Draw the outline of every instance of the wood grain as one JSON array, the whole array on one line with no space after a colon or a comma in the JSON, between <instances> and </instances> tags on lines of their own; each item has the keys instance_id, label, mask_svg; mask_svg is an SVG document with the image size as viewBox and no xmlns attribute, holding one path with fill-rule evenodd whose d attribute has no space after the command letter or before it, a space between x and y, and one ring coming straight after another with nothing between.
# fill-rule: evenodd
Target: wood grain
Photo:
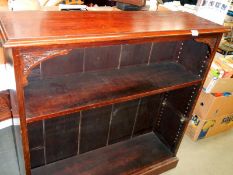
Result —
<instances>
[{"instance_id":1,"label":"wood grain","mask_svg":"<svg viewBox=\"0 0 233 175\"><path fill-rule=\"evenodd\" d=\"M5 120L10 119L12 118L11 109L9 94L9 92L7 91L1 91L0 94L0 122Z\"/></svg>"},{"instance_id":2,"label":"wood grain","mask_svg":"<svg viewBox=\"0 0 233 175\"><path fill-rule=\"evenodd\" d=\"M28 122L39 120L49 117L60 116L59 112L63 112L68 113L85 109L91 108L97 105L99 106L128 100L163 92L170 89L170 90L182 87L184 84L188 85L195 84L201 80L198 77L188 72L181 66L175 63L165 62L162 64L154 64L143 66L132 67L118 70L103 71L97 72L92 72L70 76L68 80L65 76L58 79L50 79L33 82L25 88L26 110ZM165 82L163 77L167 77Z\"/></svg>"},{"instance_id":3,"label":"wood grain","mask_svg":"<svg viewBox=\"0 0 233 175\"><path fill-rule=\"evenodd\" d=\"M46 157L47 163L49 163L63 159L69 157L76 155L78 151L78 135L79 129L80 117L79 113L74 113L74 114L63 116L58 117L60 118L55 118L47 120L45 120L45 131L46 135L45 139L46 145Z\"/></svg>"},{"instance_id":4,"label":"wood grain","mask_svg":"<svg viewBox=\"0 0 233 175\"><path fill-rule=\"evenodd\" d=\"M22 174L31 175L30 159L33 167L51 163L34 170L33 173L44 174L96 174L100 175L139 174L151 175L161 173L166 170L176 166L177 160L175 156L182 138L189 119L189 114L192 110L204 81L223 32L229 31L229 29L187 13L179 12L89 12L0 12L0 29L6 61L9 65L13 65L16 85L16 89L11 91L10 95L13 117L20 120L20 126L14 126L20 168ZM102 126L99 132L104 137L95 138L96 145L88 141L93 138L93 132L99 129L95 124ZM89 110L89 113L84 112L84 124L91 126L91 130L86 127L82 128L82 114L81 110ZM84 154L78 156L80 140L89 148L82 148ZM24 87L26 78L24 72L31 72L28 86ZM107 130L111 145L102 147L106 139ZM191 30L198 30L200 36L192 36ZM80 131L84 133L87 140L83 141L80 137ZM154 133L143 134L149 131L155 125ZM152 95L156 95L155 99L149 99ZM94 115L98 121L92 120ZM33 148L29 149L29 141ZM157 114L152 117L152 111ZM110 121L108 117L111 110ZM99 113L97 118L94 114ZM37 135L39 140L34 139ZM69 159L57 161L65 158ZM50 69L51 65L55 67Z\"/></svg>"},{"instance_id":5,"label":"wood grain","mask_svg":"<svg viewBox=\"0 0 233 175\"><path fill-rule=\"evenodd\" d=\"M112 110L112 106L110 105L111 106L106 106L101 108L97 108L85 111L82 111L82 116L81 127L80 132L81 130L80 139L79 154L94 150L95 149L103 147L107 145L108 140L108 136L110 120Z\"/></svg>"},{"instance_id":6,"label":"wood grain","mask_svg":"<svg viewBox=\"0 0 233 175\"><path fill-rule=\"evenodd\" d=\"M136 137L134 139L122 142L87 153L79 156L77 156L61 161L39 168L32 170L32 175L60 175L64 174L69 175L84 175L88 174L95 175L106 175L135 174L139 171L143 169L150 170L152 165L156 166L158 164L162 161L168 160L173 157L171 152L167 149L153 133L149 133L144 135ZM156 171L153 172L156 174Z\"/></svg>"},{"instance_id":7,"label":"wood grain","mask_svg":"<svg viewBox=\"0 0 233 175\"><path fill-rule=\"evenodd\" d=\"M123 12L84 12L80 13L74 12L0 12L1 20L0 26L3 36L3 43L4 47L35 46L41 45L81 43L93 43L97 42L131 40L137 39L152 38L166 36L174 36L187 35L191 36L191 30L198 30L199 35L206 34L227 32L229 29L193 15L181 12L160 12L156 13L152 12ZM93 21L90 23L86 22L88 21Z\"/></svg>"}]
</instances>

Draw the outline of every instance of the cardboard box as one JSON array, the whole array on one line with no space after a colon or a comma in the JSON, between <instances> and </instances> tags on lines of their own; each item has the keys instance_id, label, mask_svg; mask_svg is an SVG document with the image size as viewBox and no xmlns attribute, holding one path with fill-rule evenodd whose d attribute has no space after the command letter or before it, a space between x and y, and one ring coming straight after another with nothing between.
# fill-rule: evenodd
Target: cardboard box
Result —
<instances>
[{"instance_id":1,"label":"cardboard box","mask_svg":"<svg viewBox=\"0 0 233 175\"><path fill-rule=\"evenodd\" d=\"M202 119L196 115L193 116L187 128L186 133L193 141L195 141L212 136L213 136L222 132L224 132L233 128L233 114L231 115L230 115L219 117L212 119L206 119L208 120Z\"/></svg>"},{"instance_id":2,"label":"cardboard box","mask_svg":"<svg viewBox=\"0 0 233 175\"><path fill-rule=\"evenodd\" d=\"M233 95L227 96L216 96L213 94L208 94L203 91L202 91L200 95L194 110L193 114L194 114L198 116L202 119L210 119L215 118L221 116L225 116L231 114L233 114Z\"/></svg>"},{"instance_id":3,"label":"cardboard box","mask_svg":"<svg viewBox=\"0 0 233 175\"><path fill-rule=\"evenodd\" d=\"M225 57L224 56L220 54L216 54L216 56L213 63L212 63L210 71L208 74L207 78L203 86L206 93L216 93L233 92L233 56L229 56Z\"/></svg>"},{"instance_id":4,"label":"cardboard box","mask_svg":"<svg viewBox=\"0 0 233 175\"><path fill-rule=\"evenodd\" d=\"M221 68L224 72L223 76L220 78L233 78L233 56L231 55L232 56L216 57L216 60L215 58L214 63L220 67L221 67Z\"/></svg>"},{"instance_id":5,"label":"cardboard box","mask_svg":"<svg viewBox=\"0 0 233 175\"><path fill-rule=\"evenodd\" d=\"M210 73L209 73L205 82L203 86L204 89L206 93L220 93L229 92L233 92L233 78L221 78L219 79L215 77L215 76Z\"/></svg>"}]
</instances>

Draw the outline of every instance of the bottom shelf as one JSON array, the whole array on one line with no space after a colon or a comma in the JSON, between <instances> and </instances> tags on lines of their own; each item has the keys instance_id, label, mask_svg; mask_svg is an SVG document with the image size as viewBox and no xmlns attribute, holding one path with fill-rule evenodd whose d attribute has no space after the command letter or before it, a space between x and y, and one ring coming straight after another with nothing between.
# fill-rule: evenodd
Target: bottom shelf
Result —
<instances>
[{"instance_id":1,"label":"bottom shelf","mask_svg":"<svg viewBox=\"0 0 233 175\"><path fill-rule=\"evenodd\" d=\"M159 139L153 132L145 134L129 140L118 143L105 147L83 154L43 166L32 170L32 175L73 175L107 175L138 174L149 175L153 173L158 174L175 167L178 161L169 150Z\"/></svg>"}]
</instances>

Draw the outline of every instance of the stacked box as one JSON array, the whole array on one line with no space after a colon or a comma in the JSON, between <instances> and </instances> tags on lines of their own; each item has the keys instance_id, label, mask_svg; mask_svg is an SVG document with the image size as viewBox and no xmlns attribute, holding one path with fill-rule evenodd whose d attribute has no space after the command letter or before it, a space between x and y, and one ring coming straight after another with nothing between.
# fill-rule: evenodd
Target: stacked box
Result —
<instances>
[{"instance_id":1,"label":"stacked box","mask_svg":"<svg viewBox=\"0 0 233 175\"><path fill-rule=\"evenodd\" d=\"M221 116L225 116L231 114L233 114L233 96L231 93L215 94L208 94L203 91L200 95L196 105L193 113L196 115L201 117L201 119L206 119L204 120L216 118Z\"/></svg>"},{"instance_id":2,"label":"stacked box","mask_svg":"<svg viewBox=\"0 0 233 175\"><path fill-rule=\"evenodd\" d=\"M187 129L186 134L194 141L195 141L212 136L231 129L233 128L233 114L231 115L220 117L218 117L214 119L206 119L208 120L202 119L196 115L192 117L192 119L189 124Z\"/></svg>"},{"instance_id":3,"label":"stacked box","mask_svg":"<svg viewBox=\"0 0 233 175\"><path fill-rule=\"evenodd\" d=\"M216 54L216 56L213 62L209 73L203 87L206 93L216 93L233 92L233 55L225 56L224 56L220 54Z\"/></svg>"},{"instance_id":4,"label":"stacked box","mask_svg":"<svg viewBox=\"0 0 233 175\"><path fill-rule=\"evenodd\" d=\"M212 136L230 129L233 128L233 96L231 93L213 94L208 94L203 91L202 91L195 107L192 118L188 126L186 133L191 139L195 141L201 139Z\"/></svg>"},{"instance_id":5,"label":"stacked box","mask_svg":"<svg viewBox=\"0 0 233 175\"><path fill-rule=\"evenodd\" d=\"M233 55L225 56L217 53L211 67L210 71L204 84L203 89L197 102L195 109L194 109L192 118L188 126L186 134L194 141L215 135L222 132L233 128L233 67Z\"/></svg>"}]
</instances>

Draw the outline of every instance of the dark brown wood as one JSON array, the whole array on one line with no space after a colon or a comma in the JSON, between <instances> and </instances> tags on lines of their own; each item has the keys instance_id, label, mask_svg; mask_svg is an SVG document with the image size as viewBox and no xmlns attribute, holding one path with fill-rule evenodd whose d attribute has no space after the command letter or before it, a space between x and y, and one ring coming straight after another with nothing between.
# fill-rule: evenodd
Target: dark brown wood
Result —
<instances>
[{"instance_id":1,"label":"dark brown wood","mask_svg":"<svg viewBox=\"0 0 233 175\"><path fill-rule=\"evenodd\" d=\"M152 48L151 56L149 62L152 63L158 63L166 61L176 60L175 56L177 56L173 53L175 53L176 49L177 48L179 43L176 41L172 41L174 42L154 42Z\"/></svg>"},{"instance_id":2,"label":"dark brown wood","mask_svg":"<svg viewBox=\"0 0 233 175\"><path fill-rule=\"evenodd\" d=\"M20 56L23 60L24 70L23 69L24 74L29 74L31 69L39 64L40 64L41 60L45 61L46 60L52 57L58 56L60 55L64 55L69 53L70 49L59 49L49 50L44 50L36 49L38 50L33 50L33 52L32 53L28 52L25 54L20 52ZM58 59L60 62L59 58ZM71 55L72 57L72 54Z\"/></svg>"},{"instance_id":3,"label":"dark brown wood","mask_svg":"<svg viewBox=\"0 0 233 175\"><path fill-rule=\"evenodd\" d=\"M151 47L152 43L147 43L143 44L138 44L134 45L130 44L124 45L123 44L122 49L120 61L120 67L143 64L148 64L149 60Z\"/></svg>"},{"instance_id":4,"label":"dark brown wood","mask_svg":"<svg viewBox=\"0 0 233 175\"><path fill-rule=\"evenodd\" d=\"M28 133L29 143L30 153L31 167L33 168L44 165L45 163L45 156L44 135L44 130L43 121L38 121L40 122L36 122L29 124L28 125Z\"/></svg>"},{"instance_id":5,"label":"dark brown wood","mask_svg":"<svg viewBox=\"0 0 233 175\"><path fill-rule=\"evenodd\" d=\"M218 35L218 36L211 39L201 38L200 37L199 42L207 43L211 50L211 52L209 54L209 59L206 64L206 70L203 74L203 78L200 86L204 86L203 85L204 83L208 74L209 69L210 71L211 63L212 63L216 53L219 45L222 39L223 34ZM191 115L193 111L199 97L201 93L202 89L203 88L199 87L199 89L196 93L196 99L193 100L193 106L190 106L191 109L190 110L189 120L191 119L192 115ZM177 141L177 144L175 152L176 154L178 150L182 140L184 136L184 133L182 133L182 137L181 135L180 140ZM184 127L184 132L188 126L188 122L187 122ZM215 42L212 41L214 40Z\"/></svg>"},{"instance_id":6,"label":"dark brown wood","mask_svg":"<svg viewBox=\"0 0 233 175\"><path fill-rule=\"evenodd\" d=\"M135 121L135 125L133 131L133 136L135 136L143 134L148 132L152 130L156 118L155 114L158 112L161 101L161 94L158 95L141 98L140 101L137 115Z\"/></svg>"},{"instance_id":7,"label":"dark brown wood","mask_svg":"<svg viewBox=\"0 0 233 175\"><path fill-rule=\"evenodd\" d=\"M216 40L216 38L195 38L195 41L205 43L210 47L210 50L213 54L215 52Z\"/></svg>"},{"instance_id":8,"label":"dark brown wood","mask_svg":"<svg viewBox=\"0 0 233 175\"><path fill-rule=\"evenodd\" d=\"M180 59L179 60L180 63L185 66L188 70L192 72L196 75L199 75L201 78L206 71L207 66L209 62L209 57L211 52L208 47L208 45L197 42L191 40L189 41L185 41L183 44L181 52L179 55ZM215 45L216 42L216 39L212 41ZM186 56L189 55L188 57ZM187 59L184 59L185 58ZM197 61L198 60L200 61Z\"/></svg>"},{"instance_id":9,"label":"dark brown wood","mask_svg":"<svg viewBox=\"0 0 233 175\"><path fill-rule=\"evenodd\" d=\"M32 172L33 175L41 174L48 175L59 175L63 174L70 175L82 175L86 174L99 175L106 175L113 174L111 175L128 174L138 174L137 172L143 169L148 171L152 170L152 165L155 166L162 161L168 160L174 156L160 141L153 133L149 133L135 138L134 139L114 144L110 146L99 149L85 154L47 165L43 167L35 169ZM155 170L154 174L157 174ZM145 173L147 171L142 171ZM169 166L169 162L167 166Z\"/></svg>"},{"instance_id":10,"label":"dark brown wood","mask_svg":"<svg viewBox=\"0 0 233 175\"><path fill-rule=\"evenodd\" d=\"M82 111L82 116L80 134L80 140L79 149L78 151L80 154L83 153L99 148L106 146L108 143L109 132L109 128L110 120L112 112L112 106L105 106L107 107L98 108L85 111Z\"/></svg>"},{"instance_id":11,"label":"dark brown wood","mask_svg":"<svg viewBox=\"0 0 233 175\"><path fill-rule=\"evenodd\" d=\"M33 168L56 161L56 158L48 163L48 158L52 156L56 157L58 153L57 152L65 150L64 144L61 138L63 138L65 133L66 138L69 138L69 143L74 143L76 146L78 141L78 150L75 149L74 154L82 154L111 144L123 140L147 133L151 132L156 118L155 114L161 101L161 95L156 95L139 99L139 100L130 101L84 111L80 111L80 113L74 114L72 116L80 116L79 124L70 125L70 116L63 117L59 117L59 120L50 120L52 119L30 123L28 125L29 144L31 159L31 165ZM55 126L56 130L51 131L46 129L47 127L43 124L49 122L50 127ZM53 153L46 149L49 147L56 147ZM57 136L51 139L48 135L51 135L51 132ZM58 144L57 139L58 138L62 142ZM60 129L60 133L56 131ZM62 149L60 145L64 145ZM78 119L74 118L75 122ZM79 131L77 133L77 126ZM47 143L47 136L49 140Z\"/></svg>"},{"instance_id":12,"label":"dark brown wood","mask_svg":"<svg viewBox=\"0 0 233 175\"><path fill-rule=\"evenodd\" d=\"M46 49L42 48L30 49L23 49L20 55L24 61L24 76L25 86L28 83L26 79L32 80L41 79L77 73L94 71L110 69L120 69L126 66L140 65L144 65L154 63L158 63L164 61L176 61L180 54L180 50L183 46L182 44L188 41L184 41L164 42L159 43L157 42L152 43L136 44L127 44L111 46L108 45L103 47L91 47L79 49L75 48L57 49ZM191 42L195 44L197 42Z\"/></svg>"},{"instance_id":13,"label":"dark brown wood","mask_svg":"<svg viewBox=\"0 0 233 175\"><path fill-rule=\"evenodd\" d=\"M138 6L144 6L146 2L146 0L113 0L115 1L124 3L129 4L130 4Z\"/></svg>"},{"instance_id":14,"label":"dark brown wood","mask_svg":"<svg viewBox=\"0 0 233 175\"><path fill-rule=\"evenodd\" d=\"M210 48L212 48L215 41L216 36L211 37L203 37L199 38L198 42L190 40L183 40L166 42L158 41L152 43L136 44L126 44L111 46L84 48L81 49L64 47L67 49L47 49L43 48L29 49L23 49L20 55L24 61L24 76L25 86L28 83L26 79L29 78L30 80L47 78L52 77L83 72L95 71L99 70L110 69L118 69L122 68L126 66L139 65L155 63L159 63L165 61L182 61L182 57L188 52L193 50L200 49L200 53L199 56L208 56L209 51L208 46L210 41L214 41ZM197 66L196 70L199 70L199 66L203 67L202 70L203 73L206 63L208 63L207 59L200 62L199 63L197 59L193 59L191 54L187 60L193 61L193 64ZM85 57L83 56L85 51ZM189 65L184 64L188 67ZM202 44L208 42L207 44Z\"/></svg>"},{"instance_id":15,"label":"dark brown wood","mask_svg":"<svg viewBox=\"0 0 233 175\"><path fill-rule=\"evenodd\" d=\"M9 91L5 90L7 91L1 91L0 94L0 122L8 119L12 119L11 108L9 95Z\"/></svg>"},{"instance_id":16,"label":"dark brown wood","mask_svg":"<svg viewBox=\"0 0 233 175\"><path fill-rule=\"evenodd\" d=\"M110 69L114 69L118 68L120 52L121 49L119 45L117 46L112 46L88 48L85 49L85 64L84 68L86 72L90 71L103 70Z\"/></svg>"},{"instance_id":17,"label":"dark brown wood","mask_svg":"<svg viewBox=\"0 0 233 175\"><path fill-rule=\"evenodd\" d=\"M14 121L20 120L19 126L14 125L14 131L18 162L20 166L21 174L31 175L31 168L42 166L33 170L34 174L94 174L98 175L107 174L142 174L149 175L161 173L176 166L177 160L175 156L181 142L184 132L208 71L223 32L229 31L229 29L192 15L180 12L53 12L0 12L0 30L4 51L5 61L14 68L16 87L10 90L11 109ZM198 30L199 35L193 37L190 30ZM85 21L94 21L89 24Z\"/></svg>"},{"instance_id":18,"label":"dark brown wood","mask_svg":"<svg viewBox=\"0 0 233 175\"><path fill-rule=\"evenodd\" d=\"M60 76L79 72L83 72L84 54L84 49L74 49L71 51L72 50L67 50L67 52L62 52L58 53L61 54L55 58L57 59L53 59L47 60L48 61L42 60L45 62L40 63L40 68L42 73L40 76L40 78L48 78L56 76ZM64 53L67 56L65 57L64 58ZM49 59L48 56L47 59Z\"/></svg>"},{"instance_id":19,"label":"dark brown wood","mask_svg":"<svg viewBox=\"0 0 233 175\"><path fill-rule=\"evenodd\" d=\"M70 76L68 80L65 76L57 79L49 79L32 82L25 88L26 107L27 119L28 122L40 120L45 118L57 116L61 114L61 112L68 113L90 108L99 105L99 106L137 98L163 92L169 90L180 88L183 86L199 83L201 79L194 75L189 73L181 66L175 63L169 62L163 62L165 63L133 67L117 70L112 70L101 72L92 72ZM165 82L163 77L167 77Z\"/></svg>"},{"instance_id":20,"label":"dark brown wood","mask_svg":"<svg viewBox=\"0 0 233 175\"><path fill-rule=\"evenodd\" d=\"M171 151L175 153L177 149L177 143L179 143L180 138L184 136L183 135L185 127L189 120L191 113L192 107L198 94L200 85L192 85L194 86L186 87L181 89L168 92L165 94L163 99L161 108L157 118L156 119L154 127L154 130L160 137L164 142L169 147Z\"/></svg>"},{"instance_id":21,"label":"dark brown wood","mask_svg":"<svg viewBox=\"0 0 233 175\"><path fill-rule=\"evenodd\" d=\"M20 173L25 173L28 175L32 174L31 173L30 154L28 136L26 119L24 107L25 103L24 96L24 92L22 84L24 82L22 68L23 68L23 64L20 59L18 49L10 49L6 51L6 55L7 59L10 64L14 63L14 65L12 65L14 69L14 74L16 86L15 89L10 90L10 93L12 112L13 119L19 122L19 126L14 126L15 137L16 145L21 144L23 145L19 146L15 147L20 149L17 150L18 157L18 161L19 165Z\"/></svg>"},{"instance_id":22,"label":"dark brown wood","mask_svg":"<svg viewBox=\"0 0 233 175\"><path fill-rule=\"evenodd\" d=\"M136 172L138 173L133 173L136 175L149 175L162 174L162 173L167 171L171 169L176 167L178 162L178 159L175 157L171 157L173 158L170 158L164 161L162 161L159 163L151 166L145 169L141 169L143 170Z\"/></svg>"},{"instance_id":23,"label":"dark brown wood","mask_svg":"<svg viewBox=\"0 0 233 175\"><path fill-rule=\"evenodd\" d=\"M119 142L123 140L126 140L132 137L134 125L135 125L135 121L137 116L138 108L140 104L138 103L141 101L137 100L132 100L134 101L128 101L123 103L115 104L113 107L111 124L109 140L109 144L111 144Z\"/></svg>"},{"instance_id":24,"label":"dark brown wood","mask_svg":"<svg viewBox=\"0 0 233 175\"><path fill-rule=\"evenodd\" d=\"M78 151L78 135L79 130L80 118L79 113L75 113L67 116L60 116L62 117L46 120L45 121L45 135L46 159L46 163L49 163L62 159L72 156L76 155Z\"/></svg>"},{"instance_id":25,"label":"dark brown wood","mask_svg":"<svg viewBox=\"0 0 233 175\"><path fill-rule=\"evenodd\" d=\"M9 12L0 12L1 20L1 32L3 36L3 43L4 47L11 47L43 45L81 43L87 43L122 40L140 39L167 36L191 35L192 34L191 30L198 30L199 34L220 33L230 31L226 28L195 16L191 14L180 12L160 12L156 13L152 12L84 12L80 13L74 12L17 12L13 13ZM85 21L92 21L92 23L88 23Z\"/></svg>"}]
</instances>

